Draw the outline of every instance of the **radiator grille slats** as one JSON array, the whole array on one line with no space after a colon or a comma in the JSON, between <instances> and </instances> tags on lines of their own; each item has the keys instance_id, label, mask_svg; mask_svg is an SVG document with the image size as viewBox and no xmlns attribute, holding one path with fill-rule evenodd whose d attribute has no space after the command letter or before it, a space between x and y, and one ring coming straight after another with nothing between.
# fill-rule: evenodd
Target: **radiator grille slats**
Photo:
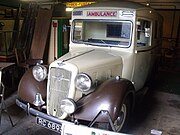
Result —
<instances>
[{"instance_id":1,"label":"radiator grille slats","mask_svg":"<svg viewBox=\"0 0 180 135\"><path fill-rule=\"evenodd\" d=\"M50 77L49 82L50 80L49 87L49 107L50 105L49 113L54 116L59 117L61 117L63 113L60 108L60 104L61 100L68 97L69 91L71 80L72 72L62 68L51 68L50 71Z\"/></svg>"}]
</instances>

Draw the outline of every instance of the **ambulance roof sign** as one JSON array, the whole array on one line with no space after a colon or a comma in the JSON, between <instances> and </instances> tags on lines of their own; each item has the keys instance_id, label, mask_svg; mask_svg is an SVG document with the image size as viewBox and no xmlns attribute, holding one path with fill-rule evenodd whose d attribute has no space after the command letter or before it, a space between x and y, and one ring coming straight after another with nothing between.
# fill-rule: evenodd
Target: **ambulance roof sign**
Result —
<instances>
[{"instance_id":1,"label":"ambulance roof sign","mask_svg":"<svg viewBox=\"0 0 180 135\"><path fill-rule=\"evenodd\" d=\"M87 16L93 16L106 17L117 17L117 11L87 11Z\"/></svg>"}]
</instances>

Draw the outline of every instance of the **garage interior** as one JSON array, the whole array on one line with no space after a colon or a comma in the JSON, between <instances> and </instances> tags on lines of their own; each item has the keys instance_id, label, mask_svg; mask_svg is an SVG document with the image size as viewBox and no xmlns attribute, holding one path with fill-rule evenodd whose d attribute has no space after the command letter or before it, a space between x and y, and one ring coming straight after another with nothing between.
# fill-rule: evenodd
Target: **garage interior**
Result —
<instances>
[{"instance_id":1,"label":"garage interior","mask_svg":"<svg viewBox=\"0 0 180 135\"><path fill-rule=\"evenodd\" d=\"M157 135L180 135L180 0L129 0L132 1L137 2L151 7L158 11L163 17L163 22L162 45L160 55L159 53L160 61L157 71L153 79L148 91L143 98L141 97L135 108L135 112L131 119L131 121L126 133L136 135L148 135L152 134ZM0 3L0 69L3 70L1 81L3 81L4 86L1 86L0 108L3 108L0 113L0 134L5 135L12 135L17 134L17 135L53 134L57 134L39 126L34 123L36 117L29 116L21 109L17 107L15 101L17 97L17 90L19 81L27 66L23 62L28 59L25 57L33 57L33 55L29 56L27 52L38 49L32 47L33 43L38 41L33 37L33 34L40 34L36 29L44 20L40 19L39 24L32 23L36 17L36 5L46 6L54 1L50 0L39 0L35 5L33 1L23 0L25 1L13 0L14 1L1 0ZM57 0L55 8L56 9L52 14L49 10L49 17L48 17L47 13L42 12L42 17L45 13L47 17L42 18L47 22L51 22L47 19L59 17L62 23L69 21L71 17L71 12L66 10L66 8L73 8L80 5L76 3L84 2L96 2L104 0L89 1ZM42 33L46 40L41 39L42 47L42 54L40 53L38 57L42 57L48 53L47 45L49 40L48 29L50 26L48 23L43 25L47 30ZM67 52L67 48L62 48L61 52L56 52L58 53L56 57L60 56ZM2 103L2 89L4 88L4 95L5 99ZM57 58L53 57L53 58L46 61L52 61ZM71 2L77 2L74 4L66 4ZM64 6L61 5L62 2ZM63 42L68 42L64 40Z\"/></svg>"}]
</instances>

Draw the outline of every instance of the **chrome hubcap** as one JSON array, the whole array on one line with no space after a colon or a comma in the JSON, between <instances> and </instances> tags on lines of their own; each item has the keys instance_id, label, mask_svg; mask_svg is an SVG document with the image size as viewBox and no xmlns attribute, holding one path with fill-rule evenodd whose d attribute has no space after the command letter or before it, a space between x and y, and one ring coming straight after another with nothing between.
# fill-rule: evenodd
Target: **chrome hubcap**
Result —
<instances>
[{"instance_id":1,"label":"chrome hubcap","mask_svg":"<svg viewBox=\"0 0 180 135\"><path fill-rule=\"evenodd\" d=\"M127 108L125 104L123 104L120 112L118 117L117 118L114 122L114 126L116 131L119 132L122 128L124 124L126 118L127 112Z\"/></svg>"}]
</instances>

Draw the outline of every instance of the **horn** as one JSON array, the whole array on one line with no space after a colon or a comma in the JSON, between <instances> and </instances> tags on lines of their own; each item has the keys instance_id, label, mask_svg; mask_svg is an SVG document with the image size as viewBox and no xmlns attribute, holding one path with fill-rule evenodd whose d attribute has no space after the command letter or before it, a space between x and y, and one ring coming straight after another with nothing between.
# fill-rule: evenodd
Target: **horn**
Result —
<instances>
[{"instance_id":1,"label":"horn","mask_svg":"<svg viewBox=\"0 0 180 135\"><path fill-rule=\"evenodd\" d=\"M34 102L33 103L34 105L38 107L43 105L44 104L46 103L44 102L40 93L36 93Z\"/></svg>"}]
</instances>

